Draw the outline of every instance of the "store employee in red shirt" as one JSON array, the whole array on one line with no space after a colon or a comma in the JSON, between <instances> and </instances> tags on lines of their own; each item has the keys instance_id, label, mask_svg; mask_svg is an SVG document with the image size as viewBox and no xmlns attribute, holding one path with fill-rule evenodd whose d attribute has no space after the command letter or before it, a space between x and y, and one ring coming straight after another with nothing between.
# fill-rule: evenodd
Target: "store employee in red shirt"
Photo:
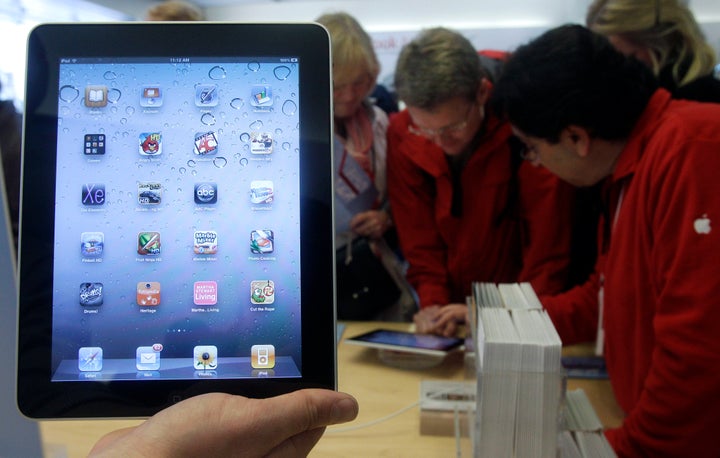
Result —
<instances>
[{"instance_id":1,"label":"store employee in red shirt","mask_svg":"<svg viewBox=\"0 0 720 458\"><path fill-rule=\"evenodd\" d=\"M511 153L513 143L520 148L521 143L513 137L509 124L500 121L486 106L493 87L472 44L460 34L443 28L425 30L401 51L395 72L395 90L408 108L392 118L388 133L388 191L402 251L409 263L407 277L419 296L421 311L415 318L421 332L453 333L455 320L439 320L444 313L455 314L458 320L466 315L465 299L471 292L471 283L475 281L511 282L528 281L541 293L557 293L565 288L570 240L569 209L572 189L542 168L534 167ZM449 329L432 329L432 322L448 323Z\"/></svg>"},{"instance_id":2,"label":"store employee in red shirt","mask_svg":"<svg viewBox=\"0 0 720 458\"><path fill-rule=\"evenodd\" d=\"M626 415L621 427L606 431L606 436L619 456L719 457L717 430L720 420L720 141L720 104L674 101L642 64L619 54L606 39L580 26L565 26L550 31L515 52L496 87L494 106L509 119L513 129L528 147L527 157L576 186L604 185L607 211L601 225L602 249L592 280L562 295L542 300L565 344L595 339L598 317L602 317L605 357L615 396Z\"/></svg>"}]
</instances>

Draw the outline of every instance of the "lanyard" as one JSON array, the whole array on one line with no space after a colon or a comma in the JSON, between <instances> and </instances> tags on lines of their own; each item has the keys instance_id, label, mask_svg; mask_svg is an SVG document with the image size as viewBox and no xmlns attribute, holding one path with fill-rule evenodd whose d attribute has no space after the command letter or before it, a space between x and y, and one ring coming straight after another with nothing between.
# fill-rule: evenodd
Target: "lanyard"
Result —
<instances>
[{"instance_id":1,"label":"lanyard","mask_svg":"<svg viewBox=\"0 0 720 458\"><path fill-rule=\"evenodd\" d=\"M353 170L349 169L349 173L345 173L348 153L347 149L344 149L339 168L338 174L341 180L352 190L355 195L360 193L358 186L357 180L354 181L352 175L352 171Z\"/></svg>"},{"instance_id":2,"label":"lanyard","mask_svg":"<svg viewBox=\"0 0 720 458\"><path fill-rule=\"evenodd\" d=\"M603 356L604 346L604 327L603 323L604 315L604 289L605 277L604 273L607 253L601 254L606 258L602 260L601 270L599 280L600 285L598 292L598 326L596 338L595 354L599 356ZM615 229L619 215L620 209L622 205L625 191L625 184L621 188L611 225L610 238Z\"/></svg>"}]
</instances>

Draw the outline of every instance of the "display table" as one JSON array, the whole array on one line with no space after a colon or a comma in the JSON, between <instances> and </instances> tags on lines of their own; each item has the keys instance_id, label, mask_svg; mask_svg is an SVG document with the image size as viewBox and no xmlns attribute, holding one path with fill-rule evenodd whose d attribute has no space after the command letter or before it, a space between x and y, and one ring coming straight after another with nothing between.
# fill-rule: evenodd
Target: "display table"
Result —
<instances>
[{"instance_id":1,"label":"display table","mask_svg":"<svg viewBox=\"0 0 720 458\"><path fill-rule=\"evenodd\" d=\"M338 389L356 396L360 406L358 418L352 423L330 427L311 453L312 457L404 456L411 457L454 456L457 442L454 437L424 436L419 435L420 419L418 403L420 380L464 380L466 374L461 353L452 354L439 365L430 369L412 370L389 367L379 360L377 350L340 343L338 347ZM69 457L84 457L101 436L113 430L139 424L141 420L83 420L79 421L41 421L42 438L49 456L62 456L62 450ZM583 388L605 427L615 427L621 423L622 414L615 401L608 380L568 380L568 389ZM410 325L406 323L347 322L342 338L353 336L380 327L391 329L408 330ZM568 347L563 352L571 355L589 354L589 347ZM374 422L394 414L398 414L384 421ZM463 448L469 450L469 443L464 443Z\"/></svg>"}]
</instances>

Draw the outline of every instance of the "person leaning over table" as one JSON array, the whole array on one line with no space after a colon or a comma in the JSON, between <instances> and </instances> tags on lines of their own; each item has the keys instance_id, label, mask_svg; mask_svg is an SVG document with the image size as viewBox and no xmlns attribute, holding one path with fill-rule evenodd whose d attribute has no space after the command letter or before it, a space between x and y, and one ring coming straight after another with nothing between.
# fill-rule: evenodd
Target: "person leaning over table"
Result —
<instances>
[{"instance_id":1,"label":"person leaning over table","mask_svg":"<svg viewBox=\"0 0 720 458\"><path fill-rule=\"evenodd\" d=\"M604 432L617 454L622 457L637 456L720 457L716 431L720 420L720 289L720 231L716 225L720 219L720 104L675 100L658 83L649 69L635 59L623 56L605 38L581 26L571 25L551 30L515 51L495 89L493 104L527 146L527 159L544 167L575 186L588 186L602 182L609 216L600 224L602 240L596 271L586 283L560 295L541 298L565 345L595 339L598 316L603 317L605 359L616 399L626 415L621 427Z\"/></svg>"},{"instance_id":2,"label":"person leaning over table","mask_svg":"<svg viewBox=\"0 0 720 458\"><path fill-rule=\"evenodd\" d=\"M94 446L89 457L198 457L284 457L307 456L323 434L326 426L348 422L354 419L359 411L357 401L350 395L329 390L307 389L267 399L254 399L218 393L208 394L189 398L158 413L138 426L114 431L101 438Z\"/></svg>"},{"instance_id":3,"label":"person leaning over table","mask_svg":"<svg viewBox=\"0 0 720 458\"><path fill-rule=\"evenodd\" d=\"M617 50L629 56L633 56L648 66L659 79L660 85L672 93L674 98L720 103L720 80L714 71L717 61L715 51L705 38L685 0L595 0L588 8L586 19L587 26L594 31L607 37Z\"/></svg>"},{"instance_id":4,"label":"person leaning over table","mask_svg":"<svg viewBox=\"0 0 720 458\"><path fill-rule=\"evenodd\" d=\"M397 256L388 242L393 240L394 230L387 194L386 155L386 133L389 120L385 112L372 103L369 96L375 86L380 67L371 39L355 18L343 12L323 14L315 20L327 29L331 37L333 65L334 153L335 181L335 219L337 263L352 262L352 240L365 237L380 261L372 266L388 271L391 284L398 293L404 289L404 270ZM337 308L338 319L353 320L371 320L382 310L392 306L399 296L395 295L382 304L379 300L358 302L350 300L353 280L340 268L337 272L338 299ZM368 285L373 290L381 285Z\"/></svg>"},{"instance_id":5,"label":"person leaning over table","mask_svg":"<svg viewBox=\"0 0 720 458\"><path fill-rule=\"evenodd\" d=\"M472 44L460 34L445 28L434 28L423 31L401 50L395 72L395 90L408 108L392 117L388 133L388 189L401 248L409 264L407 278L418 293L421 309L414 319L418 331L450 335L466 314L465 300L474 281L510 282L529 281L539 293L557 293L565 288L569 261L571 188L546 171L523 162L518 154L520 142L512 136L510 125L499 120L486 104L494 87Z\"/></svg>"}]
</instances>

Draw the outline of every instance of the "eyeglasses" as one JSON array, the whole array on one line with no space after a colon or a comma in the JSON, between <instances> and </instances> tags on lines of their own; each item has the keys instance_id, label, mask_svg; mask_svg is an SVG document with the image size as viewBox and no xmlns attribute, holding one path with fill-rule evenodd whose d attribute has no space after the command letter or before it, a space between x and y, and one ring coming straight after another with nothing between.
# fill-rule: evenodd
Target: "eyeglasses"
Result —
<instances>
[{"instance_id":1,"label":"eyeglasses","mask_svg":"<svg viewBox=\"0 0 720 458\"><path fill-rule=\"evenodd\" d=\"M534 147L530 146L523 142L522 144L523 146L519 153L521 158L533 164L538 164L540 159L539 154Z\"/></svg>"},{"instance_id":2,"label":"eyeglasses","mask_svg":"<svg viewBox=\"0 0 720 458\"><path fill-rule=\"evenodd\" d=\"M412 123L408 125L408 130L410 133L430 139L441 138L448 138L446 137L461 132L466 128L469 122L470 113L475 105L475 101L469 106L465 116L465 120L447 125L438 129L429 129L416 126Z\"/></svg>"}]
</instances>

